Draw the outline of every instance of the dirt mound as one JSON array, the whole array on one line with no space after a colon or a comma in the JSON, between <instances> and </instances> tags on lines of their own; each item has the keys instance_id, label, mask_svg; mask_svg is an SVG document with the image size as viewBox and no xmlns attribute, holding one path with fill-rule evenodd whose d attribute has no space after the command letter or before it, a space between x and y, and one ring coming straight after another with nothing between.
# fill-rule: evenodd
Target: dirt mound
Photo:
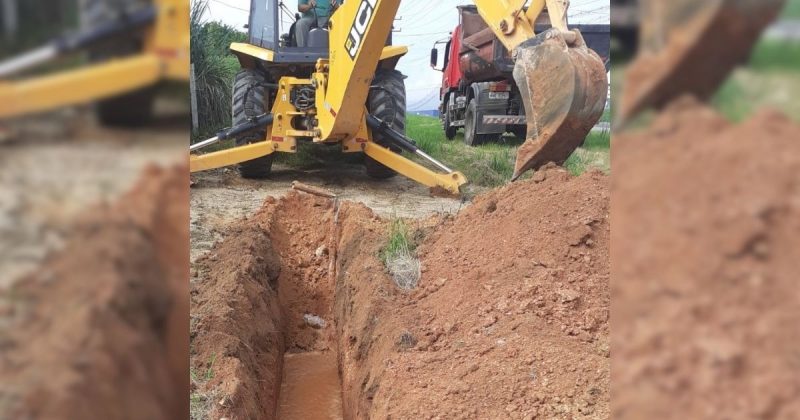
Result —
<instances>
[{"instance_id":1,"label":"dirt mound","mask_svg":"<svg viewBox=\"0 0 800 420\"><path fill-rule=\"evenodd\" d=\"M607 418L609 406L608 311L609 237L607 176L597 172L574 178L558 168L536 173L534 180L519 183L477 198L468 210L436 227L420 249L423 271L419 289L407 295L389 285L375 256L375 244L381 244L382 232L358 222L370 215L363 209L347 209L358 214L346 218L341 243L340 275L337 292L341 355L344 367L345 409L346 418L419 418L428 414L449 418L514 418L586 415L592 418Z\"/></svg>"},{"instance_id":2,"label":"dirt mound","mask_svg":"<svg viewBox=\"0 0 800 420\"><path fill-rule=\"evenodd\" d=\"M186 166L164 170L150 167L135 188L115 204L88 212L74 228L63 251L48 258L44 267L0 294L4 332L0 338L0 418L143 418L166 419L187 417L185 398L188 389L186 354L188 350L187 282L187 267L188 179Z\"/></svg>"},{"instance_id":3,"label":"dirt mound","mask_svg":"<svg viewBox=\"0 0 800 420\"><path fill-rule=\"evenodd\" d=\"M779 114L765 111L738 125L731 124L711 110L687 98L671 106L647 131L615 138L613 196L613 279L614 418L762 418L785 419L800 417L800 369L796 359L800 351L800 296L797 281L797 262L800 256L800 127Z\"/></svg>"},{"instance_id":4,"label":"dirt mound","mask_svg":"<svg viewBox=\"0 0 800 420\"><path fill-rule=\"evenodd\" d=\"M426 414L452 418L516 418L584 415L590 418L607 418L609 409L608 285L609 211L608 177L597 171L575 179L561 169L548 169L525 181L477 198L474 204L457 217L435 217L421 221L409 221L417 231L423 268L419 287L409 293L395 286L378 256L388 240L389 221L381 219L364 205L344 202L336 213L330 200L293 193L279 200L269 199L257 216L233 226L209 254L198 261L193 287L192 363L197 394L209 406L197 411L215 418L274 418L283 368L283 353L329 352L337 355L340 375L343 418L419 418ZM312 314L327 324L320 328L303 319Z\"/></svg>"}]
</instances>

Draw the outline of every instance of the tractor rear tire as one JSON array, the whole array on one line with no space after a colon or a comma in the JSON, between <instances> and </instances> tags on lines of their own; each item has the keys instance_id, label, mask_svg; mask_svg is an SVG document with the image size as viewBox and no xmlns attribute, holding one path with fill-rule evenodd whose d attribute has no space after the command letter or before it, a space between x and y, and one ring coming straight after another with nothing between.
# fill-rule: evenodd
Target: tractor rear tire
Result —
<instances>
[{"instance_id":1,"label":"tractor rear tire","mask_svg":"<svg viewBox=\"0 0 800 420\"><path fill-rule=\"evenodd\" d=\"M97 101L95 105L96 114L100 123L107 126L134 127L148 123L152 118L155 99L157 89L153 86L117 96ZM117 18L121 13L128 12L151 4L151 0L83 0L81 4L80 15L82 29L90 29L97 25ZM114 58L133 55L142 51L144 43L144 32L138 32L101 43L89 50L89 62L102 62Z\"/></svg>"},{"instance_id":2,"label":"tractor rear tire","mask_svg":"<svg viewBox=\"0 0 800 420\"><path fill-rule=\"evenodd\" d=\"M464 142L469 146L476 146L496 140L500 135L495 134L478 134L477 131L477 105L475 100L471 100L467 108L465 119L465 125Z\"/></svg>"},{"instance_id":3,"label":"tractor rear tire","mask_svg":"<svg viewBox=\"0 0 800 420\"><path fill-rule=\"evenodd\" d=\"M232 121L234 126L247 122L249 118L260 116L270 110L270 93L266 87L267 80L264 74L258 71L249 69L243 69L235 77L232 96ZM256 179L263 179L270 175L275 154L272 154L238 164L239 173L243 178ZM264 141L266 136L266 128L248 134L236 140L236 145L240 146L256 142Z\"/></svg>"},{"instance_id":4,"label":"tractor rear tire","mask_svg":"<svg viewBox=\"0 0 800 420\"><path fill-rule=\"evenodd\" d=\"M406 92L404 82L404 76L398 70L391 70L381 69L376 72L368 98L367 109L370 114L387 123L396 131L405 134L406 112ZM369 156L365 156L365 169L368 176L377 179L386 179L394 177L397 173ZM379 134L375 133L373 141L382 146L387 147L395 153L401 153L400 149L393 147Z\"/></svg>"}]
</instances>

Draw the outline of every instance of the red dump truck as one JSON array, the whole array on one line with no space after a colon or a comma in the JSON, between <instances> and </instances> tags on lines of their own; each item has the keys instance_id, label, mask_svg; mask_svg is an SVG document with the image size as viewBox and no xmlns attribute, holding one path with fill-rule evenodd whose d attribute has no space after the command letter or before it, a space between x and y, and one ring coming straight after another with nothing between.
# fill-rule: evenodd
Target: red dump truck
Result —
<instances>
[{"instance_id":1,"label":"red dump truck","mask_svg":"<svg viewBox=\"0 0 800 420\"><path fill-rule=\"evenodd\" d=\"M514 65L511 55L483 20L474 5L459 6L460 22L447 41L436 42L431 53L431 67L443 73L439 112L447 139L454 139L458 129L464 128L464 142L470 146L497 140L507 131L521 138L525 138L527 128L523 103L512 76ZM580 30L589 47L599 54L606 64L606 70L609 64L610 25L580 25L568 25ZM550 28L548 16L543 12L536 24L535 29L538 33ZM443 63L439 63L440 49L444 58Z\"/></svg>"}]
</instances>

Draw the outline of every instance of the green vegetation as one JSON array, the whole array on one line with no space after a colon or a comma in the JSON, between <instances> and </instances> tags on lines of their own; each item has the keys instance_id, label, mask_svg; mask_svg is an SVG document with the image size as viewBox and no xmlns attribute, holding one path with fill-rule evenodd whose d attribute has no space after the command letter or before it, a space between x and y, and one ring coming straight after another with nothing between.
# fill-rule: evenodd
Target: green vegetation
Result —
<instances>
[{"instance_id":1,"label":"green vegetation","mask_svg":"<svg viewBox=\"0 0 800 420\"><path fill-rule=\"evenodd\" d=\"M506 184L512 177L517 149L522 140L505 135L500 142L471 147L463 144L463 133L459 133L453 141L446 140L439 119L429 117L409 115L407 123L407 135L416 141L418 146L427 153L451 167L464 173L471 183L478 186L495 187ZM578 175L591 168L598 168L605 171L610 171L610 132L591 132L584 145L564 165L574 174ZM603 118L611 119L608 111Z\"/></svg>"},{"instance_id":2,"label":"green vegetation","mask_svg":"<svg viewBox=\"0 0 800 420\"><path fill-rule=\"evenodd\" d=\"M752 69L761 71L768 70L789 70L798 71L800 68L800 43L788 41L765 39L756 44L749 61L749 64Z\"/></svg>"},{"instance_id":3,"label":"green vegetation","mask_svg":"<svg viewBox=\"0 0 800 420\"><path fill-rule=\"evenodd\" d=\"M795 19L800 19L800 0L788 0L786 5L781 16L784 18Z\"/></svg>"},{"instance_id":4,"label":"green vegetation","mask_svg":"<svg viewBox=\"0 0 800 420\"><path fill-rule=\"evenodd\" d=\"M407 224L402 219L394 218L390 226L389 239L385 247L381 250L380 255L382 261L386 264L399 256L409 254L414 252L416 248L416 244L414 243L411 230Z\"/></svg>"},{"instance_id":5,"label":"green vegetation","mask_svg":"<svg viewBox=\"0 0 800 420\"><path fill-rule=\"evenodd\" d=\"M240 68L237 59L228 52L228 46L233 42L243 42L247 35L227 25L217 22L207 22L202 19L207 8L208 0L197 0L192 4L191 17L191 61L193 66L197 96L199 129L192 135L193 139L201 139L209 137L222 128L231 126L231 94L233 79Z\"/></svg>"},{"instance_id":6,"label":"green vegetation","mask_svg":"<svg viewBox=\"0 0 800 420\"><path fill-rule=\"evenodd\" d=\"M401 219L395 218L391 224L389 234L389 239L385 247L380 251L380 257L398 287L405 290L410 290L415 288L421 275L421 265L419 259L415 254L416 244L413 239L412 231L406 223Z\"/></svg>"}]
</instances>

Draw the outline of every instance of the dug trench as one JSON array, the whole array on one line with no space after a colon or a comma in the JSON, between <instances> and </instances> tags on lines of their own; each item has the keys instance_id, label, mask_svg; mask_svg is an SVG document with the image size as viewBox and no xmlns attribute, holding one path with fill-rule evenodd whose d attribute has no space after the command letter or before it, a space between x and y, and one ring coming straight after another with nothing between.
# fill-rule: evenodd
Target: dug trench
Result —
<instances>
[{"instance_id":1,"label":"dug trench","mask_svg":"<svg viewBox=\"0 0 800 420\"><path fill-rule=\"evenodd\" d=\"M608 177L598 171L575 177L552 167L527 180L480 196L457 216L436 216L406 222L412 226L422 269L419 283L413 291L397 288L379 256L388 239L390 220L382 219L362 204L343 202L336 207L330 199L292 192L280 199L268 198L257 214L232 224L211 251L197 260L192 269L191 368L193 417L218 419L409 418L607 418L609 414L609 208Z\"/></svg>"}]
</instances>

